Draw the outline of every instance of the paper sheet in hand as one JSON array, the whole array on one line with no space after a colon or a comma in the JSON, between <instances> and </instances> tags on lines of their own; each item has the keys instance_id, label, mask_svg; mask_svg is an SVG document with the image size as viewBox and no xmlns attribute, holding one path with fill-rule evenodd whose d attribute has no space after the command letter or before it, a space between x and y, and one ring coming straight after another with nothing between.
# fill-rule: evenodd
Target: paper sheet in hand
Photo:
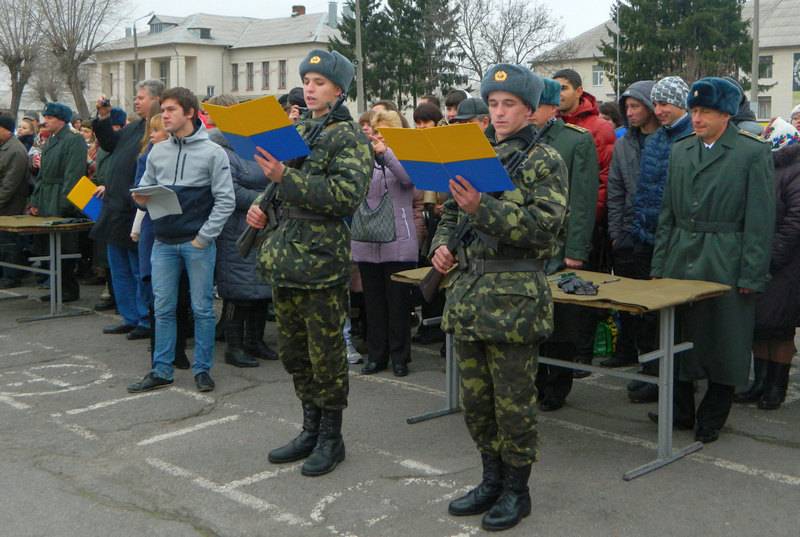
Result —
<instances>
[{"instance_id":1,"label":"paper sheet in hand","mask_svg":"<svg viewBox=\"0 0 800 537\"><path fill-rule=\"evenodd\" d=\"M205 103L203 107L239 156L248 160L253 160L256 153L256 146L263 148L279 160L283 161L305 156L310 152L308 147L283 109L274 96L268 96L228 107Z\"/></svg>"},{"instance_id":2,"label":"paper sheet in hand","mask_svg":"<svg viewBox=\"0 0 800 537\"><path fill-rule=\"evenodd\" d=\"M494 150L477 124L468 123L425 129L380 128L380 132L418 189L442 192L449 192L449 180L459 175L465 178L480 192L496 192L516 189Z\"/></svg>"},{"instance_id":3,"label":"paper sheet in hand","mask_svg":"<svg viewBox=\"0 0 800 537\"><path fill-rule=\"evenodd\" d=\"M131 189L130 191L144 196L148 196L147 210L153 220L169 215L182 214L182 209L176 194L173 190L161 185L154 185Z\"/></svg>"},{"instance_id":4,"label":"paper sheet in hand","mask_svg":"<svg viewBox=\"0 0 800 537\"><path fill-rule=\"evenodd\" d=\"M102 199L94 196L97 187L88 177L83 176L76 184L73 188L67 195L67 199L93 221L97 221L99 217L103 204Z\"/></svg>"}]
</instances>

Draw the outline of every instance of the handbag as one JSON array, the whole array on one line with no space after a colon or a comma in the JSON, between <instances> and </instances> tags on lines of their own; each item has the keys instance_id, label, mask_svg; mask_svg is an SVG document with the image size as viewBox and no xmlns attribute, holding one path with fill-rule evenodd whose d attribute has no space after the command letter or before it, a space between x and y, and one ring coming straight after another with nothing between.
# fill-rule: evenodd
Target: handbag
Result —
<instances>
[{"instance_id":1,"label":"handbag","mask_svg":"<svg viewBox=\"0 0 800 537\"><path fill-rule=\"evenodd\" d=\"M353 217L351 231L352 240L361 242L378 243L388 243L396 240L396 234L393 204L389 193L384 168L383 177L385 191L379 204L375 209L369 208L366 198L358 207Z\"/></svg>"}]
</instances>

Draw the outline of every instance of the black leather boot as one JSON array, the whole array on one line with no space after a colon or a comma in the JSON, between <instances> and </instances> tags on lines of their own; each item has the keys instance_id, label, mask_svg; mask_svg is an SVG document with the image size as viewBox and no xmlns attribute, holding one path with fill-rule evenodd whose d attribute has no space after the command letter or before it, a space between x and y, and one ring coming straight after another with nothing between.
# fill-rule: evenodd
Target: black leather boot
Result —
<instances>
[{"instance_id":1,"label":"black leather boot","mask_svg":"<svg viewBox=\"0 0 800 537\"><path fill-rule=\"evenodd\" d=\"M225 330L227 347L225 353L225 362L236 367L258 367L259 363L255 358L246 352L243 346L243 336L244 324L243 317L248 313L236 305L233 319L226 322Z\"/></svg>"},{"instance_id":2,"label":"black leather boot","mask_svg":"<svg viewBox=\"0 0 800 537\"><path fill-rule=\"evenodd\" d=\"M763 395L758 403L758 408L765 410L774 410L779 408L785 399L788 386L790 368L792 364L785 364L773 362L769 362L768 367L772 369L771 373L766 374L769 380L765 382Z\"/></svg>"},{"instance_id":3,"label":"black leather boot","mask_svg":"<svg viewBox=\"0 0 800 537\"><path fill-rule=\"evenodd\" d=\"M483 513L490 509L500 496L502 492L502 463L500 457L496 455L481 453L483 468L482 480L478 486L463 496L451 501L448 508L449 515L457 516L469 516Z\"/></svg>"},{"instance_id":4,"label":"black leather boot","mask_svg":"<svg viewBox=\"0 0 800 537\"><path fill-rule=\"evenodd\" d=\"M311 454L302 465L301 473L306 476L320 476L332 472L345 458L345 448L341 432L342 422L342 409L336 410L323 409L317 442Z\"/></svg>"},{"instance_id":5,"label":"black leather boot","mask_svg":"<svg viewBox=\"0 0 800 537\"><path fill-rule=\"evenodd\" d=\"M482 519L482 529L489 531L499 531L514 527L525 517L531 513L531 500L528 485L531 469L531 465L517 467L502 463L503 479L503 489L502 494Z\"/></svg>"},{"instance_id":6,"label":"black leather boot","mask_svg":"<svg viewBox=\"0 0 800 537\"><path fill-rule=\"evenodd\" d=\"M754 378L753 382L746 391L734 395L734 402L739 403L751 403L759 401L765 390L765 382L767 375L768 361L754 356L753 360Z\"/></svg>"},{"instance_id":7,"label":"black leather boot","mask_svg":"<svg viewBox=\"0 0 800 537\"><path fill-rule=\"evenodd\" d=\"M269 347L263 340L267 311L267 304L263 301L259 301L249 308L245 321L244 349L252 356L266 360L277 360L278 356L277 352Z\"/></svg>"},{"instance_id":8,"label":"black leather boot","mask_svg":"<svg viewBox=\"0 0 800 537\"><path fill-rule=\"evenodd\" d=\"M321 415L321 409L312 403L303 403L302 407L303 411L303 428L300 434L286 445L275 449L269 452L268 459L271 463L277 464L297 461L309 456L317 444L319 434Z\"/></svg>"}]
</instances>

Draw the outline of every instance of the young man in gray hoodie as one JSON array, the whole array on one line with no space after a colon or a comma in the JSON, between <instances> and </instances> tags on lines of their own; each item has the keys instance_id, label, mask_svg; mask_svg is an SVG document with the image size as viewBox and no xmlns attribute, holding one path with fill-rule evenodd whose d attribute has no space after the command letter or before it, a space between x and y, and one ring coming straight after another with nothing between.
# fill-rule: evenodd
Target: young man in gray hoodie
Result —
<instances>
[{"instance_id":1,"label":"young man in gray hoodie","mask_svg":"<svg viewBox=\"0 0 800 537\"><path fill-rule=\"evenodd\" d=\"M173 365L176 337L176 308L179 279L184 266L189 278L191 299L195 322L195 345L193 371L198 391L212 391L215 385L209 374L213 361L215 322L213 307L213 287L216 252L215 241L235 207L235 198L228 157L222 148L209 140L207 132L198 118L199 103L195 95L186 88L177 87L164 92L161 99L161 114L165 129L171 134L169 139L154 146L149 155L140 186L163 185L176 192L183 213L153 219L155 238L152 254L152 284L155 304L156 332L152 369L141 381L127 386L130 393L150 391L173 383ZM147 206L148 196L133 194L134 201L143 208Z\"/></svg>"}]
</instances>

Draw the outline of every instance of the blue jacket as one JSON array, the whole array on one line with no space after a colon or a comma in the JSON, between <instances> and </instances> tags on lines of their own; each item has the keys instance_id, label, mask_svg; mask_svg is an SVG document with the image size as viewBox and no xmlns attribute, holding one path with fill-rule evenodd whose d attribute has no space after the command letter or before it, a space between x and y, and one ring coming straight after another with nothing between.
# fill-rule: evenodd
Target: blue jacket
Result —
<instances>
[{"instance_id":1,"label":"blue jacket","mask_svg":"<svg viewBox=\"0 0 800 537\"><path fill-rule=\"evenodd\" d=\"M675 141L693 132L692 127L691 116L687 114L671 126L663 126L646 139L641 156L639 181L634 199L632 233L635 240L640 243L651 246L655 243L655 235L662 203L664 188L667 179L669 158L672 145Z\"/></svg>"}]
</instances>

